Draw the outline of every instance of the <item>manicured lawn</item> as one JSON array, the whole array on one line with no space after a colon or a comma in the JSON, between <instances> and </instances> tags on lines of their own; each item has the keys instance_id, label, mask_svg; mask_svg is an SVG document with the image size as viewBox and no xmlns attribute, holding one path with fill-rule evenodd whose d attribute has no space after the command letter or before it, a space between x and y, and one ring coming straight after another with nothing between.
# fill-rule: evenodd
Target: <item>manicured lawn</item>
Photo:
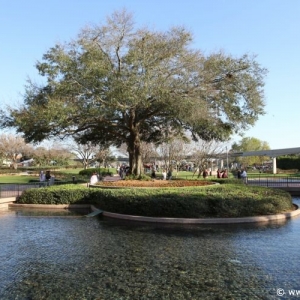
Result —
<instances>
[{"instance_id":1,"label":"manicured lawn","mask_svg":"<svg viewBox=\"0 0 300 300\"><path fill-rule=\"evenodd\" d=\"M0 178L0 184L3 183L28 183L33 180L39 180L39 176L37 175L21 175L17 174L15 175L1 175ZM79 172L83 169L79 168L73 169L65 169L57 171L51 170L51 174L53 174L57 179L56 173L63 174L67 175L66 176L72 178L69 176L75 175L75 176L79 174Z\"/></svg>"},{"instance_id":2,"label":"manicured lawn","mask_svg":"<svg viewBox=\"0 0 300 300\"><path fill-rule=\"evenodd\" d=\"M22 175L6 175L4 176L0 176L0 183L28 183L32 180L36 180L40 179L36 176Z\"/></svg>"}]
</instances>

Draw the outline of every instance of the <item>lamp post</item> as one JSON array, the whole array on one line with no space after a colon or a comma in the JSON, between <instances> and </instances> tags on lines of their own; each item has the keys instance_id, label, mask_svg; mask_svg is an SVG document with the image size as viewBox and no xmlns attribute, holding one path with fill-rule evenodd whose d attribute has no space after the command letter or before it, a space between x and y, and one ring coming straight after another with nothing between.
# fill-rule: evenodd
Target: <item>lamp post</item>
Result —
<instances>
[{"instance_id":1,"label":"lamp post","mask_svg":"<svg viewBox=\"0 0 300 300\"><path fill-rule=\"evenodd\" d=\"M228 157L228 150L226 145L226 151L227 165L227 172L229 172L229 168Z\"/></svg>"}]
</instances>

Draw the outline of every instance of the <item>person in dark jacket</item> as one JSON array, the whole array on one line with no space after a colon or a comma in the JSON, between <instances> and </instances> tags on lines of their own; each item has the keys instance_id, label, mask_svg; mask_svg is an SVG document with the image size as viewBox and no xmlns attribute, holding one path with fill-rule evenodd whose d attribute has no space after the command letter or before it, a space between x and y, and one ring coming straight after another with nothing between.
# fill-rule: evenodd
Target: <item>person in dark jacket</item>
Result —
<instances>
[{"instance_id":1,"label":"person in dark jacket","mask_svg":"<svg viewBox=\"0 0 300 300\"><path fill-rule=\"evenodd\" d=\"M206 178L208 175L208 171L205 169L204 168L203 174L202 174L204 179L206 179Z\"/></svg>"}]
</instances>

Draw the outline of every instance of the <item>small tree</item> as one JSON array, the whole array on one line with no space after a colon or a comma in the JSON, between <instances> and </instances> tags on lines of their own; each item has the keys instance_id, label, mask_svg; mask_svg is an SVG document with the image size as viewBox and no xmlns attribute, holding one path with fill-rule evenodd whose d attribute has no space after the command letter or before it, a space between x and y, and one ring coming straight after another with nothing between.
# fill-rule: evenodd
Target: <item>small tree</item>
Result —
<instances>
[{"instance_id":1,"label":"small tree","mask_svg":"<svg viewBox=\"0 0 300 300\"><path fill-rule=\"evenodd\" d=\"M194 151L192 155L192 159L195 163L195 169L193 175L193 177L197 171L198 173L198 177L200 177L202 172L206 169L212 164L210 160L218 158L223 151L222 150L222 143L219 142L214 140L210 141L203 141L203 140L196 143L195 142L195 146Z\"/></svg>"},{"instance_id":2,"label":"small tree","mask_svg":"<svg viewBox=\"0 0 300 300\"><path fill-rule=\"evenodd\" d=\"M270 148L267 142L259 140L259 139L252 137L245 137L237 143L233 143L231 150L234 152L240 152L255 151L266 150L270 150ZM265 161L269 158L268 157L262 156L250 156L248 157L238 157L237 156L236 161L245 166L256 165L254 164L262 165L264 161Z\"/></svg>"},{"instance_id":3,"label":"small tree","mask_svg":"<svg viewBox=\"0 0 300 300\"><path fill-rule=\"evenodd\" d=\"M154 143L150 143L142 142L141 145L142 161L146 163L155 163L157 156L158 158L157 148Z\"/></svg>"},{"instance_id":4,"label":"small tree","mask_svg":"<svg viewBox=\"0 0 300 300\"><path fill-rule=\"evenodd\" d=\"M72 156L72 153L65 146L55 143L51 144L46 145L48 146L39 146L35 148L33 152L34 164L38 166L50 166L52 165L65 166L69 164L69 161Z\"/></svg>"},{"instance_id":5,"label":"small tree","mask_svg":"<svg viewBox=\"0 0 300 300\"><path fill-rule=\"evenodd\" d=\"M171 169L175 168L177 172L178 171L178 167L181 161L187 157L190 153L189 140L185 139L180 139L175 137L171 137L171 138L166 139L166 141L159 145L157 149L160 158L164 163L164 164L167 169Z\"/></svg>"},{"instance_id":6,"label":"small tree","mask_svg":"<svg viewBox=\"0 0 300 300\"><path fill-rule=\"evenodd\" d=\"M33 152L33 148L30 144L26 144L24 139L22 137L9 134L1 134L0 137L0 156L2 160L6 160L11 162L11 166L15 169L17 169L18 165L18 163L21 159L24 156L29 157L31 156Z\"/></svg>"},{"instance_id":7,"label":"small tree","mask_svg":"<svg viewBox=\"0 0 300 300\"><path fill-rule=\"evenodd\" d=\"M110 148L103 147L99 147L98 150L95 155L95 160L102 164L105 168L107 168L109 163L110 162L114 160L114 156L113 156L111 151Z\"/></svg>"},{"instance_id":8,"label":"small tree","mask_svg":"<svg viewBox=\"0 0 300 300\"><path fill-rule=\"evenodd\" d=\"M69 146L72 150L72 152L76 154L77 156L81 161L83 165L84 169L88 168L91 164L96 162L100 162L105 164L107 158L111 156L111 152L109 148L106 146L99 145L95 145L94 143L88 141L84 144L74 141L76 142Z\"/></svg>"}]
</instances>

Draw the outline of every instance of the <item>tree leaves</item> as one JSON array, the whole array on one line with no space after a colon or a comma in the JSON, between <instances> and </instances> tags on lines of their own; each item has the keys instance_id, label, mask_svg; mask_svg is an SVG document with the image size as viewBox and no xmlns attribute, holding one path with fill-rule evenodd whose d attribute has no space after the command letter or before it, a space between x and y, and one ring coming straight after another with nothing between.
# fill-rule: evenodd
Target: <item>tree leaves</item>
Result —
<instances>
[{"instance_id":1,"label":"tree leaves","mask_svg":"<svg viewBox=\"0 0 300 300\"><path fill-rule=\"evenodd\" d=\"M243 130L254 124L258 117L264 113L263 90L263 80L266 70L260 67L254 58L247 55L235 58L222 52L210 54L206 58L200 51L191 47L192 34L183 27L174 27L165 32L153 31L146 28L135 29L132 15L123 10L109 17L105 25L86 28L82 30L77 39L63 45L55 45L43 56L43 60L36 65L39 74L47 79L45 86L38 86L29 81L24 98L24 107L9 108L8 115L2 114L1 127L16 127L18 132L23 132L26 140L36 142L52 136L79 135L81 140L118 145L126 143L130 151L132 171L135 167L133 161L141 154L138 145L141 141L158 143L169 128L181 134L189 130L195 139L214 140L226 140L234 132Z\"/></svg>"}]
</instances>

